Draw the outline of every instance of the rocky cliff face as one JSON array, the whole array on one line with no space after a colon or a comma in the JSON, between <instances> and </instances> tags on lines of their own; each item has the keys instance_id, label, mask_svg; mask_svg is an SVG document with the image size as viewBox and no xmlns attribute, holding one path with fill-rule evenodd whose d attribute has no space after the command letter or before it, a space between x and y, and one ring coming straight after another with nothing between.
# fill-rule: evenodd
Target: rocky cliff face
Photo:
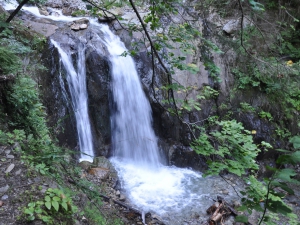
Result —
<instances>
[{"instance_id":1,"label":"rocky cliff face","mask_svg":"<svg viewBox=\"0 0 300 225\"><path fill-rule=\"evenodd\" d=\"M85 44L87 86L88 94L89 116L90 117L94 146L96 155L103 155L107 156L109 154L110 138L110 122L109 99L110 88L109 84L110 76L110 67L106 52L102 44L99 40L99 31L89 28L85 30L78 32L73 31L67 28L61 28L50 38L59 42L61 47L72 56L75 65L77 61L78 44ZM72 148L77 146L77 139L76 125L70 97L69 88L66 79L66 75L62 66L60 60L57 50L50 44L44 53L44 61L47 67L51 68L46 75L42 75L47 78L43 80L43 95L50 119L50 125L56 127L58 121L62 121L59 125L58 136L60 142L67 145Z\"/></svg>"}]
</instances>

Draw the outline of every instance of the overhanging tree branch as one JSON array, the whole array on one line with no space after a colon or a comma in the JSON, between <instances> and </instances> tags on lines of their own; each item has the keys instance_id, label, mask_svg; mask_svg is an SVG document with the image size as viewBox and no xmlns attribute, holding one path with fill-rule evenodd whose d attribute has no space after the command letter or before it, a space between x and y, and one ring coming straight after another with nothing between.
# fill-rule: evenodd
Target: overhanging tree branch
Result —
<instances>
[{"instance_id":1,"label":"overhanging tree branch","mask_svg":"<svg viewBox=\"0 0 300 225\"><path fill-rule=\"evenodd\" d=\"M18 6L10 15L5 22L8 23L10 23L13 18L14 18L24 5L28 3L30 1L28 0L23 0ZM0 30L0 34L5 28L5 27L1 27Z\"/></svg>"},{"instance_id":2,"label":"overhanging tree branch","mask_svg":"<svg viewBox=\"0 0 300 225\"><path fill-rule=\"evenodd\" d=\"M148 31L135 5L132 0L129 0L130 3L134 11L137 16L140 23L143 29L150 44L151 48L151 49L154 53L160 64L163 68L168 78L168 84L172 85L172 77L170 72L166 66L165 65L156 49ZM172 100L173 104L175 108L176 115L179 117L179 113L178 112L176 103L173 90L171 87L168 91L168 98L170 103L170 97Z\"/></svg>"}]
</instances>

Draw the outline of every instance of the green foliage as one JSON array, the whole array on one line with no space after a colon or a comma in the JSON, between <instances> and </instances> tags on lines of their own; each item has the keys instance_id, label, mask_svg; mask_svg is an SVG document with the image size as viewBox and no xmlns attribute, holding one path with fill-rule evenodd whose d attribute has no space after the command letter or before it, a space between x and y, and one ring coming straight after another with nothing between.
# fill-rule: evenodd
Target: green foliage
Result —
<instances>
[{"instance_id":1,"label":"green foliage","mask_svg":"<svg viewBox=\"0 0 300 225\"><path fill-rule=\"evenodd\" d=\"M13 73L13 74L17 73L20 69L20 63L19 59L12 51L7 49L8 48L0 47L0 69L2 69L5 75L6 74Z\"/></svg>"},{"instance_id":2,"label":"green foliage","mask_svg":"<svg viewBox=\"0 0 300 225\"><path fill-rule=\"evenodd\" d=\"M249 104L245 102L241 102L240 105L243 112L250 112L254 113L256 111L254 107Z\"/></svg>"},{"instance_id":3,"label":"green foliage","mask_svg":"<svg viewBox=\"0 0 300 225\"><path fill-rule=\"evenodd\" d=\"M275 217L269 216L266 214L281 214L285 216L289 219L289 224L297 224L298 217L292 211L292 210L282 199L287 193L292 195L294 192L292 188L291 189L289 185L293 183L299 185L300 182L294 178L297 173L294 169L290 168L283 168L267 167L273 174L271 178L264 178L264 182L258 181L254 176L250 176L247 180L248 185L245 191L241 192L244 196L243 200L242 198L243 205L240 209L241 211L248 210L249 214L253 210L259 211L264 213L262 219L261 217L261 222L268 224L272 223ZM276 160L277 165L290 164L294 165L300 162L300 152L298 151L294 152L284 151L286 153L282 155ZM262 202L264 203L262 206Z\"/></svg>"},{"instance_id":4,"label":"green foliage","mask_svg":"<svg viewBox=\"0 0 300 225\"><path fill-rule=\"evenodd\" d=\"M265 9L264 10L264 5L260 3L253 0L249 0L249 2L253 10L258 11L264 11Z\"/></svg>"},{"instance_id":5,"label":"green foliage","mask_svg":"<svg viewBox=\"0 0 300 225\"><path fill-rule=\"evenodd\" d=\"M11 111L13 120L10 124L18 128L24 129L27 135L32 133L37 136L43 138L48 136L48 130L46 126L45 115L44 108L40 102L39 96L37 90L36 84L31 78L27 77L19 77L13 85L10 91L9 90L7 98L11 106Z\"/></svg>"},{"instance_id":6,"label":"green foliage","mask_svg":"<svg viewBox=\"0 0 300 225\"><path fill-rule=\"evenodd\" d=\"M85 16L86 15L86 11L84 10L75 10L77 11L73 11L71 15L71 16L76 17L81 16Z\"/></svg>"},{"instance_id":7,"label":"green foliage","mask_svg":"<svg viewBox=\"0 0 300 225\"><path fill-rule=\"evenodd\" d=\"M263 182L258 180L253 174L259 168L255 161L257 155L260 150L259 148L269 149L273 147L269 143L263 142L258 146L254 144L250 132L245 130L241 124L234 121L226 121L216 122L220 127L221 131L212 131L209 135L202 132L196 141L193 142L192 147L197 153L209 158L208 160L209 168L204 175L215 175L225 170L239 176L245 175L248 170L253 172L244 178L247 185L244 191L240 191L243 196L242 201L242 205L238 211L247 211L250 215L253 210L263 213L259 223L272 224L278 218L277 214L280 214L289 219L289 224L297 224L297 216L293 213L291 208L282 200L286 193L293 194L295 193L289 185L293 183L300 185L299 181L295 179L296 172L293 168L267 167L273 174L270 178L264 178ZM283 153L276 161L277 165L297 165L300 161L300 151L291 152L286 150L279 150ZM300 136L295 136L289 140L293 145L294 149L300 149ZM236 222L247 222L247 216L238 216Z\"/></svg>"},{"instance_id":8,"label":"green foliage","mask_svg":"<svg viewBox=\"0 0 300 225\"><path fill-rule=\"evenodd\" d=\"M45 174L47 173L49 169L45 163L42 163L34 165L34 163L31 163L31 167L34 167L36 171L43 175L47 175Z\"/></svg>"},{"instance_id":9,"label":"green foliage","mask_svg":"<svg viewBox=\"0 0 300 225\"><path fill-rule=\"evenodd\" d=\"M76 206L72 203L72 199L61 190L59 189L55 189L49 188L45 194L44 199L34 202L30 202L27 207L25 207L23 211L26 216L27 220L32 221L36 219L40 219L47 224L54 224L54 218L58 217L71 218L71 215L75 214L78 210Z\"/></svg>"},{"instance_id":10,"label":"green foliage","mask_svg":"<svg viewBox=\"0 0 300 225\"><path fill-rule=\"evenodd\" d=\"M13 130L13 132L4 132L0 130L0 143L3 144L9 144L11 145L17 142L21 142L26 139L26 136L24 131L22 130Z\"/></svg>"},{"instance_id":11,"label":"green foliage","mask_svg":"<svg viewBox=\"0 0 300 225\"><path fill-rule=\"evenodd\" d=\"M290 138L289 142L292 143L294 149L300 149L300 136L293 136L295 137Z\"/></svg>"},{"instance_id":12,"label":"green foliage","mask_svg":"<svg viewBox=\"0 0 300 225\"><path fill-rule=\"evenodd\" d=\"M260 113L259 111L259 116L263 119L267 119L268 121L272 121L273 119L272 115L268 112L262 111Z\"/></svg>"},{"instance_id":13,"label":"green foliage","mask_svg":"<svg viewBox=\"0 0 300 225\"><path fill-rule=\"evenodd\" d=\"M258 166L255 161L256 157L260 150L253 142L252 136L250 131L245 130L241 123L239 123L234 120L231 121L225 121L217 122L215 123L221 127L221 131L214 131L209 134L210 135L203 133L193 142L192 147L198 154L211 157L208 161L209 166L209 170L204 174L209 175L214 175L218 174L224 170L237 175L240 176L250 169L251 170L257 170Z\"/></svg>"}]
</instances>

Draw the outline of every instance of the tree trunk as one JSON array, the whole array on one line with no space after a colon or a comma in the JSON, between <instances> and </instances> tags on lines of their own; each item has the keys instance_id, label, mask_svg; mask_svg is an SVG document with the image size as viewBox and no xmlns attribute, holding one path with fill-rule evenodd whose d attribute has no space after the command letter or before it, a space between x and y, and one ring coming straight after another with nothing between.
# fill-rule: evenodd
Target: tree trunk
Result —
<instances>
[{"instance_id":1,"label":"tree trunk","mask_svg":"<svg viewBox=\"0 0 300 225\"><path fill-rule=\"evenodd\" d=\"M10 15L5 22L7 23L11 23L10 22L17 14L25 4L29 2L29 0L23 0L18 6ZM0 30L0 34L5 28L5 27L1 27Z\"/></svg>"}]
</instances>

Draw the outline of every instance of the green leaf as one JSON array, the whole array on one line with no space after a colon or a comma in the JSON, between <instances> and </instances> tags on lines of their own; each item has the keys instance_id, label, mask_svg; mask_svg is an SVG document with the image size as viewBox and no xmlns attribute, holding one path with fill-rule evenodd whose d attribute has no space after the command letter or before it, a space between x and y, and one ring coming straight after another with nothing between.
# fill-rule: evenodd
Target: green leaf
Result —
<instances>
[{"instance_id":1,"label":"green leaf","mask_svg":"<svg viewBox=\"0 0 300 225\"><path fill-rule=\"evenodd\" d=\"M288 213L292 213L292 210L282 202L280 201L274 201L270 199L269 200L269 205L268 209L271 211L283 214L283 215L287 215Z\"/></svg>"},{"instance_id":2,"label":"green leaf","mask_svg":"<svg viewBox=\"0 0 300 225\"><path fill-rule=\"evenodd\" d=\"M43 214L41 213L43 212L41 208L36 208L35 211L35 213L39 214Z\"/></svg>"},{"instance_id":3,"label":"green leaf","mask_svg":"<svg viewBox=\"0 0 300 225\"><path fill-rule=\"evenodd\" d=\"M51 202L53 207L57 212L59 209L59 205L57 201L53 201Z\"/></svg>"},{"instance_id":4,"label":"green leaf","mask_svg":"<svg viewBox=\"0 0 300 225\"><path fill-rule=\"evenodd\" d=\"M45 202L45 204L46 208L50 210L51 208L51 202Z\"/></svg>"},{"instance_id":5,"label":"green leaf","mask_svg":"<svg viewBox=\"0 0 300 225\"><path fill-rule=\"evenodd\" d=\"M34 208L26 208L24 211L25 214L33 215L34 213Z\"/></svg>"},{"instance_id":6,"label":"green leaf","mask_svg":"<svg viewBox=\"0 0 300 225\"><path fill-rule=\"evenodd\" d=\"M51 200L51 199L47 194L45 197L45 201L48 202L52 201Z\"/></svg>"},{"instance_id":7,"label":"green leaf","mask_svg":"<svg viewBox=\"0 0 300 225\"><path fill-rule=\"evenodd\" d=\"M54 201L58 202L62 201L61 200L59 197L55 196L53 198Z\"/></svg>"},{"instance_id":8,"label":"green leaf","mask_svg":"<svg viewBox=\"0 0 300 225\"><path fill-rule=\"evenodd\" d=\"M239 215L235 217L235 221L238 222L244 223L248 223L248 217L241 215Z\"/></svg>"},{"instance_id":9,"label":"green leaf","mask_svg":"<svg viewBox=\"0 0 300 225\"><path fill-rule=\"evenodd\" d=\"M66 202L62 202L61 205L67 212L68 210L68 204L67 206Z\"/></svg>"},{"instance_id":10,"label":"green leaf","mask_svg":"<svg viewBox=\"0 0 300 225\"><path fill-rule=\"evenodd\" d=\"M247 210L247 206L243 205L237 208L238 211L243 211Z\"/></svg>"},{"instance_id":11,"label":"green leaf","mask_svg":"<svg viewBox=\"0 0 300 225\"><path fill-rule=\"evenodd\" d=\"M283 180L281 181L293 182L295 181L292 177L298 174L292 169L283 169L281 170L276 174L276 178Z\"/></svg>"},{"instance_id":12,"label":"green leaf","mask_svg":"<svg viewBox=\"0 0 300 225\"><path fill-rule=\"evenodd\" d=\"M30 215L28 218L28 220L32 221L35 220L35 216L34 215Z\"/></svg>"},{"instance_id":13,"label":"green leaf","mask_svg":"<svg viewBox=\"0 0 300 225\"><path fill-rule=\"evenodd\" d=\"M293 144L293 146L295 149L299 149L300 147L300 136L295 136L291 138L290 138L289 142Z\"/></svg>"},{"instance_id":14,"label":"green leaf","mask_svg":"<svg viewBox=\"0 0 300 225\"><path fill-rule=\"evenodd\" d=\"M35 205L35 202L30 202L29 204L28 202L28 207L35 207L36 203Z\"/></svg>"}]
</instances>

